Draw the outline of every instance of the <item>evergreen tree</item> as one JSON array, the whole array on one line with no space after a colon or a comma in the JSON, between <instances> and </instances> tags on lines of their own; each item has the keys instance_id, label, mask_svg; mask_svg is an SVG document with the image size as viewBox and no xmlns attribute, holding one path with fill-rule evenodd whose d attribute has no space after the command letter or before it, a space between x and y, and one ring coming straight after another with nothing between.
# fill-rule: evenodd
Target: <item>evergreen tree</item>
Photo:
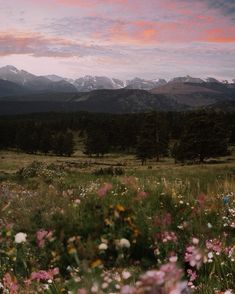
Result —
<instances>
[{"instance_id":1,"label":"evergreen tree","mask_svg":"<svg viewBox=\"0 0 235 294\"><path fill-rule=\"evenodd\" d=\"M54 134L52 141L52 150L56 155L63 156L70 156L73 154L74 150L74 138L72 133L67 131L66 133L62 133L62 132Z\"/></svg>"},{"instance_id":2,"label":"evergreen tree","mask_svg":"<svg viewBox=\"0 0 235 294\"><path fill-rule=\"evenodd\" d=\"M173 154L176 160L178 160L182 162L186 160L192 160L194 161L199 160L199 162L203 162L206 158L226 155L228 151L228 133L221 122L219 117L214 113L199 112L192 115L191 119L188 121L183 134L178 144L174 146Z\"/></svg>"},{"instance_id":3,"label":"evergreen tree","mask_svg":"<svg viewBox=\"0 0 235 294\"><path fill-rule=\"evenodd\" d=\"M144 119L144 123L140 133L138 137L136 152L136 157L141 160L143 166L147 159L157 158L155 159L158 161L160 160L160 156L167 155L168 151L169 140L168 135L168 131L166 125L165 118L161 115L157 113L149 113Z\"/></svg>"},{"instance_id":4,"label":"evergreen tree","mask_svg":"<svg viewBox=\"0 0 235 294\"><path fill-rule=\"evenodd\" d=\"M85 144L85 149L84 154L91 156L94 154L99 157L99 156L103 156L104 154L109 152L110 148L110 144L109 144L107 135L105 133L102 129L96 128L98 129L92 130L88 130L86 135Z\"/></svg>"}]
</instances>

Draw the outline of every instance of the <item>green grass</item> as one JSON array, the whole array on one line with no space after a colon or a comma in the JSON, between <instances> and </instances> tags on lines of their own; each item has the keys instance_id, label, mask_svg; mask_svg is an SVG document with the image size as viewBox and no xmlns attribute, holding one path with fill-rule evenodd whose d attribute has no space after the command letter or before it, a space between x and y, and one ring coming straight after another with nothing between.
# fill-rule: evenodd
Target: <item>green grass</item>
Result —
<instances>
[{"instance_id":1,"label":"green grass","mask_svg":"<svg viewBox=\"0 0 235 294\"><path fill-rule=\"evenodd\" d=\"M111 155L99 159L95 158L89 159L80 154L70 158L47 156L19 154L12 152L1 152L0 172L4 172L4 177L0 178L0 210L1 214L0 231L0 280L9 291L9 285L4 282L9 273L13 283L17 285L19 293L69 293L77 294L78 289L85 288L89 294L94 287L98 286L98 293L119 293L118 287L129 285L140 287L135 283L143 273L151 269L158 270L165 264L169 264L170 256L177 255L178 259L172 271L176 274L182 268L182 276L174 277L176 284L189 279L187 270L191 269L198 274L194 282L196 293L213 293L217 290L221 292L234 288L235 273L234 268L235 248L235 237L233 225L235 214L235 161L224 158L220 160L226 163L182 166L173 164L172 160L166 159L159 163L153 162L146 166L142 166L131 156ZM197 268L184 261L186 249L192 244L193 238L198 238L199 243L193 246L207 262L201 262ZM121 176L96 176L93 171L125 161L123 167L125 174ZM60 273L51 278L53 280L51 284L47 280L34 281L32 272L47 271L59 267ZM15 236L19 231L27 234L26 242L17 245L14 240ZM39 246L37 235L42 228L46 232L43 238L43 245ZM121 247L119 242L124 238L128 240L130 248ZM205 243L210 240L216 244L215 249L208 249ZM107 243L107 250L99 251L100 243ZM23 280L31 280L30 287L26 289ZM208 262L208 252L214 252L212 261ZM107 279L112 280L106 288L101 287ZM131 276L125 280L122 275L126 270ZM172 239L165 242L164 237L168 233ZM224 195L229 195L229 202L225 204ZM168 287L171 282L167 280L164 287ZM34 161L42 162L35 165ZM23 167L27 168L17 173ZM216 250L221 250L217 256ZM87 165L83 163L89 161Z\"/></svg>"}]
</instances>

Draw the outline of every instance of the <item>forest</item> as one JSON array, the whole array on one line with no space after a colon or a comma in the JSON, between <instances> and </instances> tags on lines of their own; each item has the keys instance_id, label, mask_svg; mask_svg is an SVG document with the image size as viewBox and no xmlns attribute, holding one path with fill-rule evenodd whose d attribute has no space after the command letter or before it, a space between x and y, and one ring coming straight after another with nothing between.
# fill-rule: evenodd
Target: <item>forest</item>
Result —
<instances>
[{"instance_id":1,"label":"forest","mask_svg":"<svg viewBox=\"0 0 235 294\"><path fill-rule=\"evenodd\" d=\"M228 154L229 150L229 146L235 144L235 123L233 114L229 113L210 111L196 111L192 112L153 112L138 114L96 114L85 112L62 114L55 113L23 115L10 117L0 117L0 149L6 150L7 149L34 154L38 153L43 154L52 154L63 156L71 156L77 148L81 149L83 153L89 156L102 156L109 153L115 153L134 154L144 165L148 159L156 159L158 162L162 156L174 157L177 162L191 161L194 162L198 161L202 162L207 158L220 156Z\"/></svg>"}]
</instances>

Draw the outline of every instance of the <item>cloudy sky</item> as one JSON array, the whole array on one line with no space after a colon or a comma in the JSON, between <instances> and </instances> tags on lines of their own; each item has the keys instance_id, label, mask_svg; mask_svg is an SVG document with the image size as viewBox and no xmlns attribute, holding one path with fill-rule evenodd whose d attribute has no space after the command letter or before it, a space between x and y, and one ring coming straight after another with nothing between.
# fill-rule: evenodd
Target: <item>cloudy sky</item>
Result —
<instances>
[{"instance_id":1,"label":"cloudy sky","mask_svg":"<svg viewBox=\"0 0 235 294\"><path fill-rule=\"evenodd\" d=\"M151 79L162 77L167 79L177 76L190 75L200 77L213 76L222 79L235 79L235 0L6 0L0 0L0 66L10 64L22 69L38 74L49 74L54 73L72 78L87 75L105 75L125 79L132 78L136 76Z\"/></svg>"}]
</instances>

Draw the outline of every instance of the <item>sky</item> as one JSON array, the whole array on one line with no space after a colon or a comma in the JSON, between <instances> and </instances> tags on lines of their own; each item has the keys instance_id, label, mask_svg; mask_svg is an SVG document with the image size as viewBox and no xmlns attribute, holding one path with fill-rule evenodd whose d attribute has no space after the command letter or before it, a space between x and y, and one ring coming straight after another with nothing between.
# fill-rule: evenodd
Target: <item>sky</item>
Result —
<instances>
[{"instance_id":1,"label":"sky","mask_svg":"<svg viewBox=\"0 0 235 294\"><path fill-rule=\"evenodd\" d=\"M189 75L202 78L209 77L231 80L235 78L235 0L6 0L0 0L0 67L10 64L38 75L55 74L66 77L77 78L86 75L106 76L124 79L130 79L136 77L148 79L167 78Z\"/></svg>"}]
</instances>

